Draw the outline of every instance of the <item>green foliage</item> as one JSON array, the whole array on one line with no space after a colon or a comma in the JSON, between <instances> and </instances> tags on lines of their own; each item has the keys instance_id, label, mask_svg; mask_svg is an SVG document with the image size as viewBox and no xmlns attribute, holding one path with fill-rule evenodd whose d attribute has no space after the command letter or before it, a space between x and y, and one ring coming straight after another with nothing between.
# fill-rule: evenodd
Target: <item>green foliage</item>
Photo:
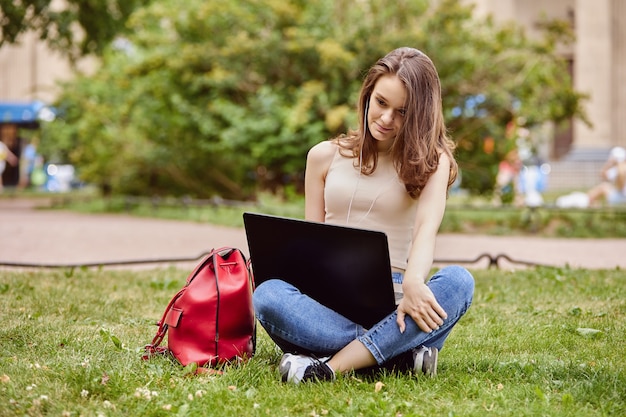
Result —
<instances>
[{"instance_id":1,"label":"green foliage","mask_svg":"<svg viewBox=\"0 0 626 417\"><path fill-rule=\"evenodd\" d=\"M93 76L80 78L67 85L58 105L63 112L62 120L47 127L47 151L62 154L79 167L84 179L117 193L189 195L203 197L248 198L259 188L279 192L288 184L301 192L306 153L311 146L355 126L354 107L363 74L377 59L398 46L412 45L431 55L441 74L447 122L457 143L464 187L478 193L491 190L497 163L512 144L503 134L506 123L523 119L528 127L581 115L579 95L572 91L561 60L554 53L555 40L564 40L562 26L546 24L550 36L538 43L527 40L518 28L497 28L489 22L472 19L471 10L456 0L438 1L436 9L427 1L339 1L263 0L226 2L211 0L159 0L133 14L128 21L127 44L119 42L104 55L102 68ZM469 100L478 96L486 98L468 109ZM484 140L494 138L492 149L485 151Z\"/></svg>"},{"instance_id":2,"label":"green foliage","mask_svg":"<svg viewBox=\"0 0 626 417\"><path fill-rule=\"evenodd\" d=\"M151 0L66 0L66 7L61 7L52 0L23 0L19 1L3 1L0 5L0 47L6 43L14 43L19 42L19 36L28 31L34 31L54 49L63 53L72 60L91 53L100 54L104 49L115 37L124 32L125 22L134 10L149 3Z\"/></svg>"},{"instance_id":3,"label":"green foliage","mask_svg":"<svg viewBox=\"0 0 626 417\"><path fill-rule=\"evenodd\" d=\"M151 341L166 304L183 283L188 272L174 268L137 271L107 270L80 270L69 276L61 271L4 271L0 276L0 404L1 416L97 416L206 416L291 416L334 415L359 416L623 416L626 412L626 291L621 270L581 270L565 268L540 268L516 271L475 270L476 288L473 305L452 332L440 354L438 376L433 379L417 378L408 374L377 373L370 375L345 375L335 382L295 386L280 383L277 369L280 353L260 326L257 353L247 364L226 368L223 375L194 376L165 356L142 361L143 346Z\"/></svg>"}]
</instances>

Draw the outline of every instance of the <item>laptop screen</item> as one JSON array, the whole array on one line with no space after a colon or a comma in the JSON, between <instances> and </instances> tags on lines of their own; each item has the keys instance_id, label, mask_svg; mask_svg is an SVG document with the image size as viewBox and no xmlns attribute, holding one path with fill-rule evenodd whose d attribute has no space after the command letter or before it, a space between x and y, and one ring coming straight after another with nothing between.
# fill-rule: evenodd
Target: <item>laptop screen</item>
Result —
<instances>
[{"instance_id":1,"label":"laptop screen","mask_svg":"<svg viewBox=\"0 0 626 417\"><path fill-rule=\"evenodd\" d=\"M244 213L244 223L255 282L258 287L266 280L274 278L284 280L322 304L334 310L354 322L369 328L396 309L390 266L387 236L382 232L254 213Z\"/></svg>"}]
</instances>

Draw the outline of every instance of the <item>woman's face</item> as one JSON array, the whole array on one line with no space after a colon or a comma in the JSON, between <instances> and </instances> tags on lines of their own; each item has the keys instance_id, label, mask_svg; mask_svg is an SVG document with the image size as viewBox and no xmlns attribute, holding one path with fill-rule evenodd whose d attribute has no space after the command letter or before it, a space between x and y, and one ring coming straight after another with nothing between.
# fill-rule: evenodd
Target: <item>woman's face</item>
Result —
<instances>
[{"instance_id":1,"label":"woman's face","mask_svg":"<svg viewBox=\"0 0 626 417\"><path fill-rule=\"evenodd\" d=\"M396 75L384 75L376 83L370 97L369 106L367 117L367 125L372 135L377 141L379 151L388 150L399 132L404 122L406 97L406 91L404 86Z\"/></svg>"}]
</instances>

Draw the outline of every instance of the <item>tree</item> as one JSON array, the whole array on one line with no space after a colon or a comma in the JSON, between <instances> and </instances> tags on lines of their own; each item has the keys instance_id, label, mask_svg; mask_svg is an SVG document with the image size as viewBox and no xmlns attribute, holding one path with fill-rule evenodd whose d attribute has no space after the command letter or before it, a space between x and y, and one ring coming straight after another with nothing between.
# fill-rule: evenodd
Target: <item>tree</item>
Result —
<instances>
[{"instance_id":1,"label":"tree","mask_svg":"<svg viewBox=\"0 0 626 417\"><path fill-rule=\"evenodd\" d=\"M582 97L573 90L564 70L565 63L554 53L554 45L568 34L554 24L544 40L531 43L518 28L497 29L490 21L477 21L458 0L440 0L435 8L428 1L400 0L390 3L373 0L363 1L250 0L225 2L214 0L160 0L138 10L129 18L126 42L119 42L104 54L102 67L92 78L81 77L68 85L58 104L66 113L47 135L55 151L66 154L89 181L110 185L115 192L184 194L248 198L258 186L278 190L286 186L301 187L306 153L313 144L336 135L355 125L355 105L363 73L377 59L397 46L410 45L425 51L436 63L442 82L446 119L458 147L459 162L463 173L463 186L475 192L488 192L493 184L494 170L510 143L504 133L506 124L523 119L528 126L583 116L580 105ZM484 141L489 137L497 139L491 153L485 151Z\"/></svg>"},{"instance_id":2,"label":"tree","mask_svg":"<svg viewBox=\"0 0 626 417\"><path fill-rule=\"evenodd\" d=\"M0 3L0 48L4 45L19 42L20 35L28 31L34 31L54 49L66 54L70 59L75 60L81 56L89 54L100 54L109 43L117 36L124 32L126 20L136 8L149 4L150 0L65 0L65 7L60 9L54 5L55 0L8 0Z\"/></svg>"}]
</instances>

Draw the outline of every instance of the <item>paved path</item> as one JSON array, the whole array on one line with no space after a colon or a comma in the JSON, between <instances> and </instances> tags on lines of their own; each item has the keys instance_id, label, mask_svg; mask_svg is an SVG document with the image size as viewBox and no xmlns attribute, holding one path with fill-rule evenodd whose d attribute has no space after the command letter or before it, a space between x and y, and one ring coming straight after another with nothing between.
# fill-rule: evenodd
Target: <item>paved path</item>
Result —
<instances>
[{"instance_id":1,"label":"paved path","mask_svg":"<svg viewBox=\"0 0 626 417\"><path fill-rule=\"evenodd\" d=\"M247 244L244 231L238 228L232 228L189 222L139 218L126 215L95 215L53 210L36 210L30 201L15 199L0 199L0 263L58 264L87 264L91 263L180 258L195 258L215 247L228 246L240 247L247 255ZM489 259L503 254L516 261L531 262L545 265L578 267L594 269L621 267L626 269L626 239L554 239L550 238L443 234L437 240L435 259L446 261L471 261L488 254L477 262L465 264L471 268L484 268L489 266ZM524 265L499 258L500 268L518 268ZM195 261L174 264L189 269Z\"/></svg>"}]
</instances>

